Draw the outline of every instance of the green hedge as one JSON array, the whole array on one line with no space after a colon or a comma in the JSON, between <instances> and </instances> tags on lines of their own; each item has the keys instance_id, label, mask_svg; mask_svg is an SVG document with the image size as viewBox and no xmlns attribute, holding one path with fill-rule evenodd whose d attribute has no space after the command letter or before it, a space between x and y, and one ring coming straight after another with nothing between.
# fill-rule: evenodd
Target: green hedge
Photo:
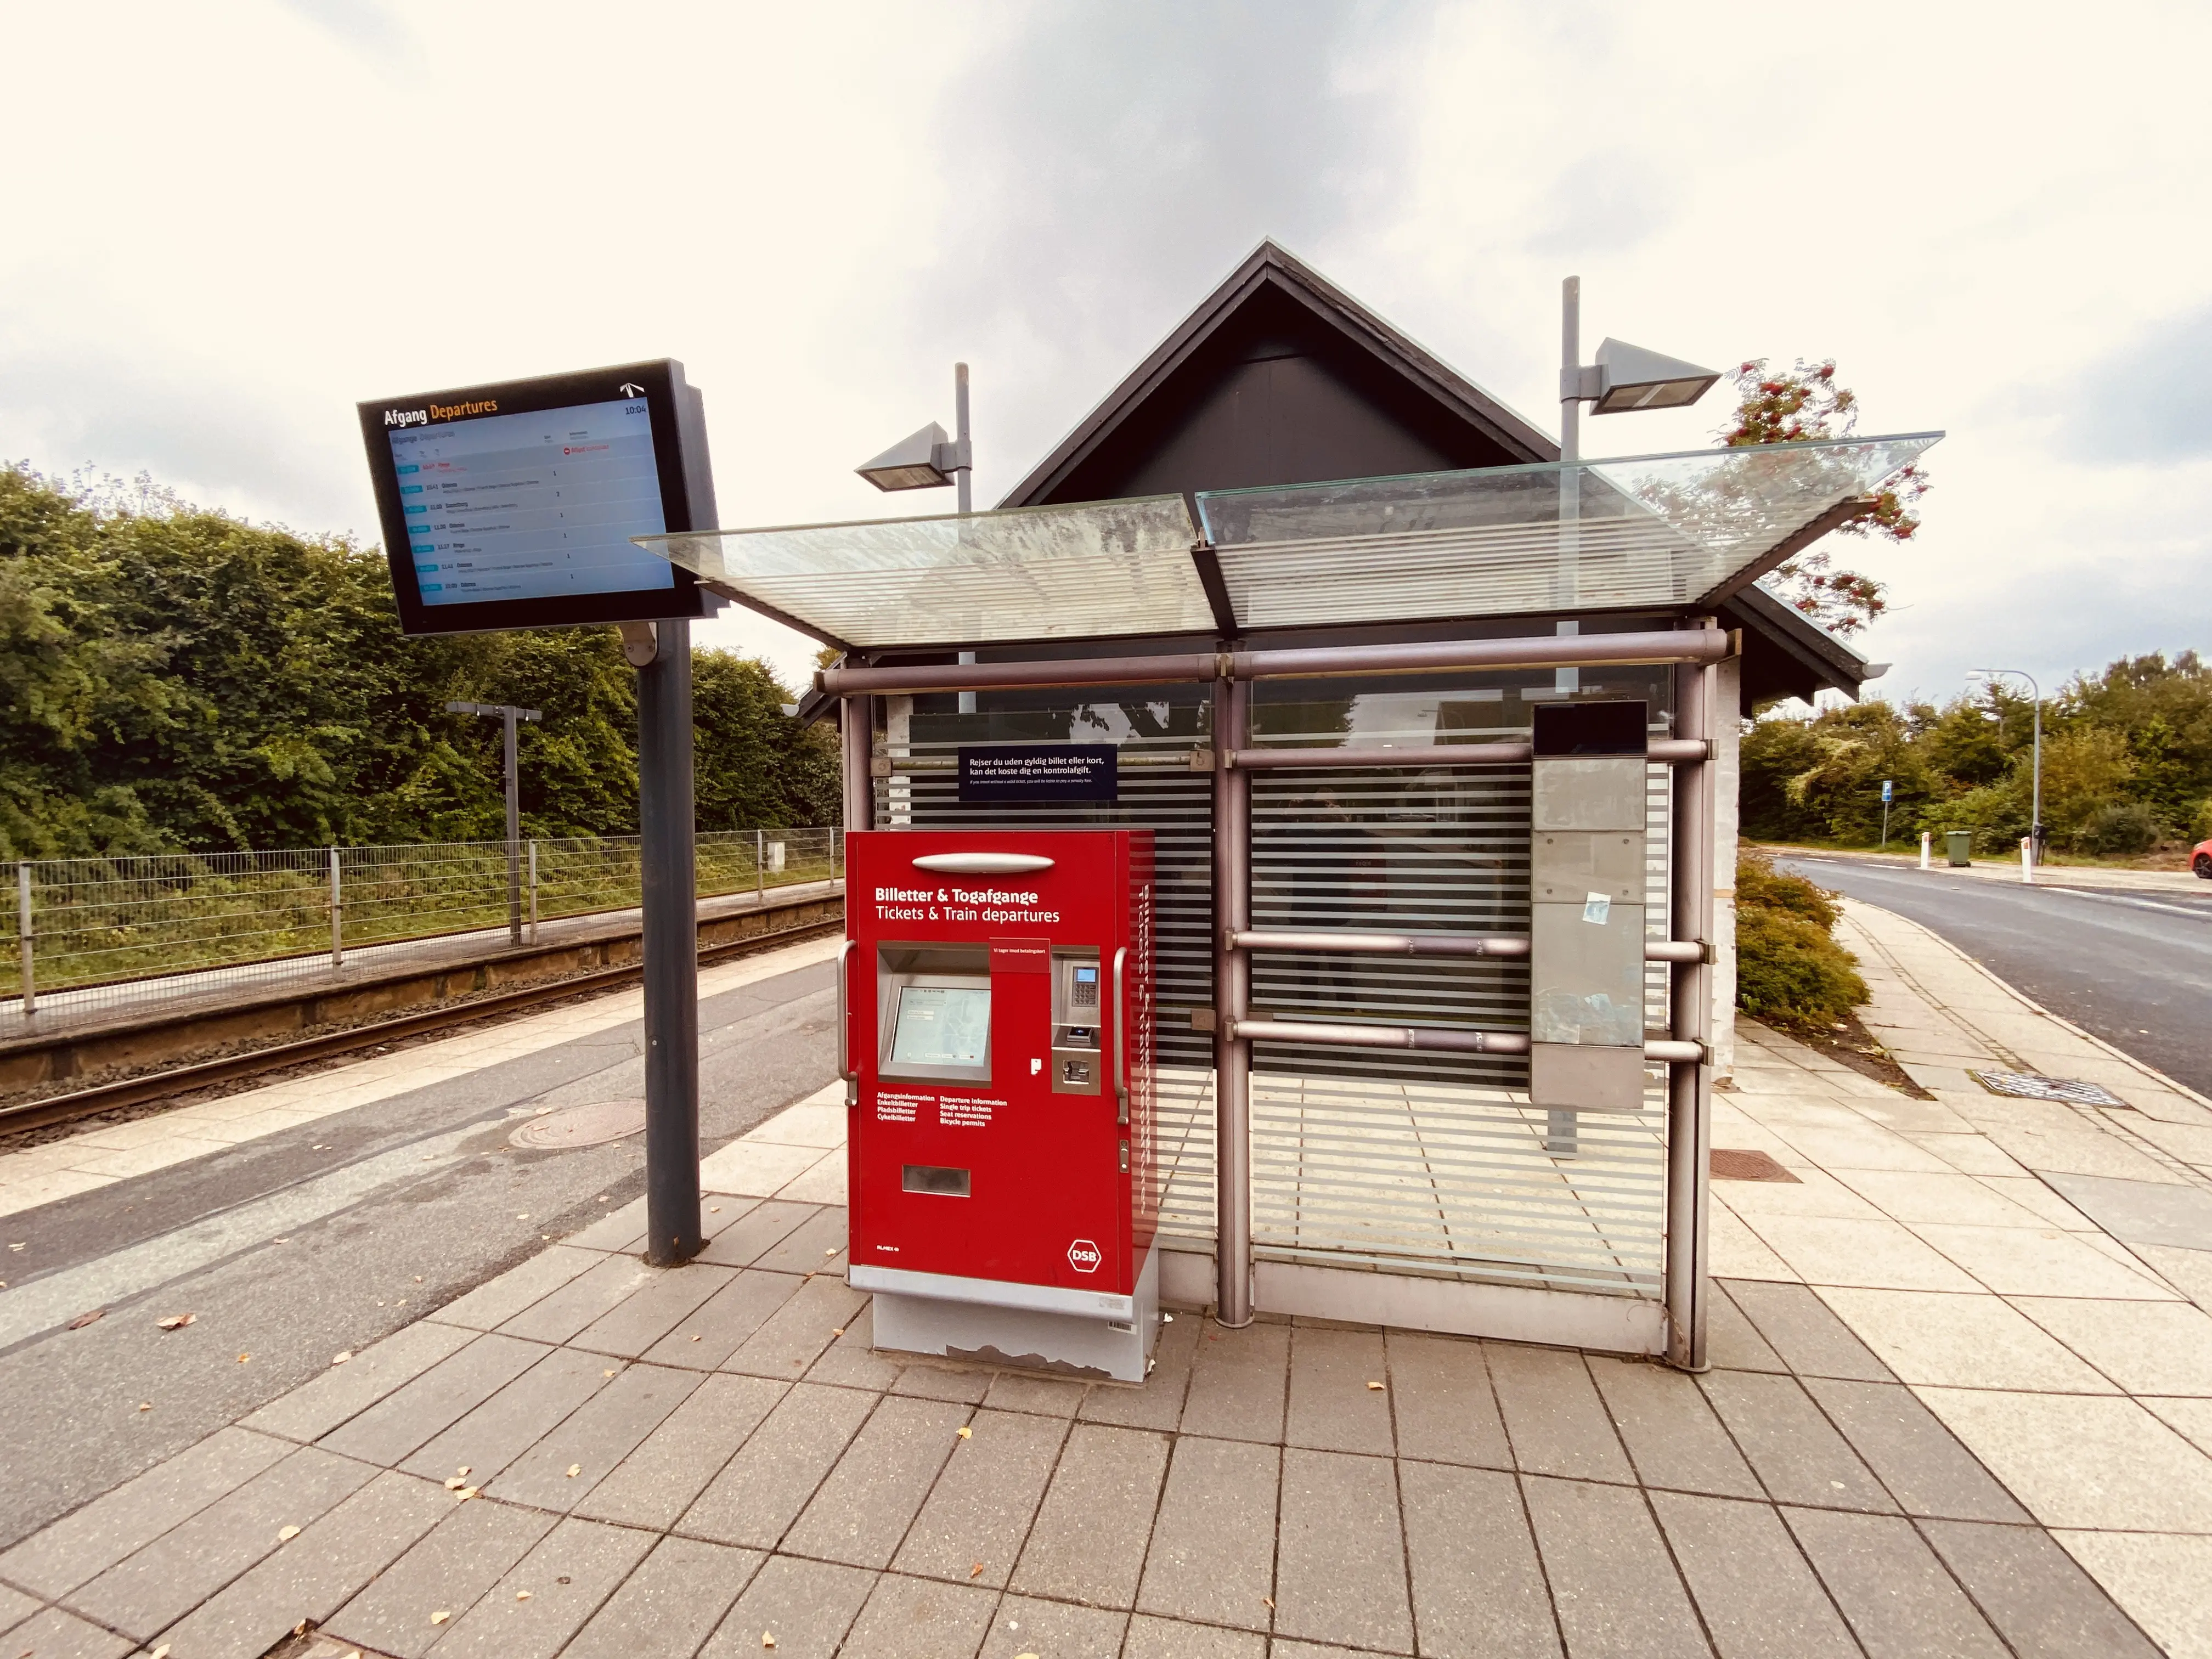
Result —
<instances>
[{"instance_id":1,"label":"green hedge","mask_svg":"<svg viewBox=\"0 0 2212 1659\"><path fill-rule=\"evenodd\" d=\"M1838 913L1832 896L1804 878L1782 873L1763 855L1746 854L1738 860L1736 915L1737 1006L1745 1012L1780 1028L1826 1031L1869 997L1867 987L1856 970L1856 958L1835 942L1831 933Z\"/></svg>"}]
</instances>

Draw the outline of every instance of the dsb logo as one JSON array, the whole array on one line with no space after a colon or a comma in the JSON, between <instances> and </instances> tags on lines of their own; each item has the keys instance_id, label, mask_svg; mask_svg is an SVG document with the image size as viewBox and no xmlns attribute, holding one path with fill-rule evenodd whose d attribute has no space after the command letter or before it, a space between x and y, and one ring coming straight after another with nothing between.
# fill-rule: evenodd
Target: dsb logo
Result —
<instances>
[{"instance_id":1,"label":"dsb logo","mask_svg":"<svg viewBox=\"0 0 2212 1659\"><path fill-rule=\"evenodd\" d=\"M1067 1257L1073 1268L1079 1273L1096 1273L1103 1261L1103 1254L1096 1243L1087 1239L1078 1239L1071 1243L1067 1251Z\"/></svg>"}]
</instances>

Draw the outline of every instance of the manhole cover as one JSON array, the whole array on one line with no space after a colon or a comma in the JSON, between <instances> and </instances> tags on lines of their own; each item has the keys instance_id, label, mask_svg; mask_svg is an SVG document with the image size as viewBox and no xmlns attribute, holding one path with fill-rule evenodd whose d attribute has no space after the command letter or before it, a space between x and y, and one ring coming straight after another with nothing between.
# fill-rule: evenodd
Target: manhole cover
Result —
<instances>
[{"instance_id":1,"label":"manhole cover","mask_svg":"<svg viewBox=\"0 0 2212 1659\"><path fill-rule=\"evenodd\" d=\"M1988 1091L2003 1096L2057 1101L2088 1105L2126 1108L2127 1103L2103 1087L2089 1081L2060 1079L2043 1075L1970 1070L1969 1074Z\"/></svg>"},{"instance_id":2,"label":"manhole cover","mask_svg":"<svg viewBox=\"0 0 2212 1659\"><path fill-rule=\"evenodd\" d=\"M518 1148L560 1149L602 1144L639 1133L645 1127L645 1102L641 1098L627 1098L569 1107L531 1118L512 1132L508 1142Z\"/></svg>"},{"instance_id":3,"label":"manhole cover","mask_svg":"<svg viewBox=\"0 0 2212 1659\"><path fill-rule=\"evenodd\" d=\"M1801 1180L1769 1154L1760 1150L1713 1148L1710 1154L1710 1170L1713 1179L1796 1183Z\"/></svg>"}]
</instances>

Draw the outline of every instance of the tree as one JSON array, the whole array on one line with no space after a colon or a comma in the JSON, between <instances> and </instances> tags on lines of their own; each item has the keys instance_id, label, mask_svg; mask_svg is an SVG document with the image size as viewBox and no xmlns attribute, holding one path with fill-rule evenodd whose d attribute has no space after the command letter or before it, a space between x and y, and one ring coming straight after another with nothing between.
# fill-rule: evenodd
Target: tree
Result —
<instances>
[{"instance_id":1,"label":"tree","mask_svg":"<svg viewBox=\"0 0 2212 1659\"><path fill-rule=\"evenodd\" d=\"M1809 365L1799 358L1790 370L1769 373L1765 358L1742 362L1729 376L1740 396L1734 423L1720 434L1724 447L1741 447L1847 437L1854 434L1859 410L1856 393L1837 383L1833 360ZM1885 584L1861 573L1835 567L1830 551L1817 546L1780 564L1768 581L1779 598L1832 633L1849 636L1883 614L1888 607ZM1911 510L1929 487L1929 477L1917 465L1907 467L1879 494L1873 511L1841 526L1843 534L1910 541L1921 521Z\"/></svg>"}]
</instances>

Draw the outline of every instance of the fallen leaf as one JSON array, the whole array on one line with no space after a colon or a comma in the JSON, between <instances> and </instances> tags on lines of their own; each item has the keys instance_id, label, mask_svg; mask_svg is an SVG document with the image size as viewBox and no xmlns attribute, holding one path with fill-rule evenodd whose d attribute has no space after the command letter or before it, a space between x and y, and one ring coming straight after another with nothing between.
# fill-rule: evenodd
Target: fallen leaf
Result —
<instances>
[{"instance_id":1,"label":"fallen leaf","mask_svg":"<svg viewBox=\"0 0 2212 1659\"><path fill-rule=\"evenodd\" d=\"M467 1501L477 1497L480 1489L472 1486L460 1487L456 1494L457 1501Z\"/></svg>"},{"instance_id":2,"label":"fallen leaf","mask_svg":"<svg viewBox=\"0 0 2212 1659\"><path fill-rule=\"evenodd\" d=\"M333 1366L349 1363L354 1356L350 1351L342 1351L332 1357L331 1363Z\"/></svg>"},{"instance_id":3,"label":"fallen leaf","mask_svg":"<svg viewBox=\"0 0 2212 1659\"><path fill-rule=\"evenodd\" d=\"M616 1375L616 1370L613 1369L608 1369L603 1372L603 1376L611 1378Z\"/></svg>"},{"instance_id":4,"label":"fallen leaf","mask_svg":"<svg viewBox=\"0 0 2212 1659\"><path fill-rule=\"evenodd\" d=\"M430 1616L430 1621L434 1625L441 1625L449 1620L452 1615L448 1610L439 1610L434 1612Z\"/></svg>"},{"instance_id":5,"label":"fallen leaf","mask_svg":"<svg viewBox=\"0 0 2212 1659\"><path fill-rule=\"evenodd\" d=\"M423 1275L414 1275L414 1282L418 1283L423 1282Z\"/></svg>"},{"instance_id":6,"label":"fallen leaf","mask_svg":"<svg viewBox=\"0 0 2212 1659\"><path fill-rule=\"evenodd\" d=\"M289 1243L289 1237L280 1237L273 1238L272 1243L279 1244L283 1244Z\"/></svg>"},{"instance_id":7,"label":"fallen leaf","mask_svg":"<svg viewBox=\"0 0 2212 1659\"><path fill-rule=\"evenodd\" d=\"M298 1525L289 1524L281 1528L277 1535L280 1542L287 1541L299 1534L301 1529Z\"/></svg>"},{"instance_id":8,"label":"fallen leaf","mask_svg":"<svg viewBox=\"0 0 2212 1659\"><path fill-rule=\"evenodd\" d=\"M525 1601L532 1598L532 1592L526 1589L518 1589L515 1593L515 1600L519 1601Z\"/></svg>"},{"instance_id":9,"label":"fallen leaf","mask_svg":"<svg viewBox=\"0 0 2212 1659\"><path fill-rule=\"evenodd\" d=\"M971 1579L980 1577L984 1570L984 1563L978 1561L972 1565L970 1574Z\"/></svg>"},{"instance_id":10,"label":"fallen leaf","mask_svg":"<svg viewBox=\"0 0 2212 1659\"><path fill-rule=\"evenodd\" d=\"M1263 1603L1271 1610L1274 1609L1275 1604L1271 1597L1262 1597Z\"/></svg>"},{"instance_id":11,"label":"fallen leaf","mask_svg":"<svg viewBox=\"0 0 2212 1659\"><path fill-rule=\"evenodd\" d=\"M690 1340L696 1342L702 1340L701 1335L695 1334L690 1336Z\"/></svg>"},{"instance_id":12,"label":"fallen leaf","mask_svg":"<svg viewBox=\"0 0 2212 1659\"><path fill-rule=\"evenodd\" d=\"M762 1638L761 1644L763 1649L774 1649L776 1645L776 1641L772 1632L763 1631Z\"/></svg>"},{"instance_id":13,"label":"fallen leaf","mask_svg":"<svg viewBox=\"0 0 2212 1659\"><path fill-rule=\"evenodd\" d=\"M446 1489L449 1491L456 1491L465 1484L465 1480L460 1477L448 1478L443 1484Z\"/></svg>"},{"instance_id":14,"label":"fallen leaf","mask_svg":"<svg viewBox=\"0 0 2212 1659\"><path fill-rule=\"evenodd\" d=\"M710 1213L719 1213L720 1206L714 1206L710 1207ZM606 1201L603 1200L600 1201Z\"/></svg>"},{"instance_id":15,"label":"fallen leaf","mask_svg":"<svg viewBox=\"0 0 2212 1659\"><path fill-rule=\"evenodd\" d=\"M68 1328L76 1329L86 1328L101 1319L106 1312L105 1308L99 1308L80 1316L70 1322Z\"/></svg>"},{"instance_id":16,"label":"fallen leaf","mask_svg":"<svg viewBox=\"0 0 2212 1659\"><path fill-rule=\"evenodd\" d=\"M957 1430L957 1437L964 1440L972 1437L972 1430L969 1426L963 1425Z\"/></svg>"},{"instance_id":17,"label":"fallen leaf","mask_svg":"<svg viewBox=\"0 0 2212 1659\"><path fill-rule=\"evenodd\" d=\"M580 1474L580 1464L571 1464L566 1471L566 1478L574 1478Z\"/></svg>"},{"instance_id":18,"label":"fallen leaf","mask_svg":"<svg viewBox=\"0 0 2212 1659\"><path fill-rule=\"evenodd\" d=\"M252 1356L249 1352L240 1352L237 1357L236 1363L242 1364L249 1363Z\"/></svg>"},{"instance_id":19,"label":"fallen leaf","mask_svg":"<svg viewBox=\"0 0 2212 1659\"><path fill-rule=\"evenodd\" d=\"M1376 1391L1383 1390L1385 1384L1382 1382L1370 1380L1365 1384L1368 1389Z\"/></svg>"},{"instance_id":20,"label":"fallen leaf","mask_svg":"<svg viewBox=\"0 0 2212 1659\"><path fill-rule=\"evenodd\" d=\"M829 1249L823 1252L825 1257L834 1256L838 1252L834 1249Z\"/></svg>"},{"instance_id":21,"label":"fallen leaf","mask_svg":"<svg viewBox=\"0 0 2212 1659\"><path fill-rule=\"evenodd\" d=\"M844 1328L835 1328L833 1330L833 1336L841 1337L845 1334L845 1331Z\"/></svg>"},{"instance_id":22,"label":"fallen leaf","mask_svg":"<svg viewBox=\"0 0 2212 1659\"><path fill-rule=\"evenodd\" d=\"M142 1413L152 1410L151 1402L143 1402L137 1408Z\"/></svg>"},{"instance_id":23,"label":"fallen leaf","mask_svg":"<svg viewBox=\"0 0 2212 1659\"><path fill-rule=\"evenodd\" d=\"M10 1251L19 1252L27 1248L27 1242L11 1243L9 1246Z\"/></svg>"},{"instance_id":24,"label":"fallen leaf","mask_svg":"<svg viewBox=\"0 0 2212 1659\"><path fill-rule=\"evenodd\" d=\"M171 1644L164 1644L152 1650L149 1659L166 1659L171 1650Z\"/></svg>"},{"instance_id":25,"label":"fallen leaf","mask_svg":"<svg viewBox=\"0 0 2212 1659\"><path fill-rule=\"evenodd\" d=\"M602 1203L606 1203L610 1201L609 1198L605 1195L600 1195L596 1201Z\"/></svg>"},{"instance_id":26,"label":"fallen leaf","mask_svg":"<svg viewBox=\"0 0 2212 1659\"><path fill-rule=\"evenodd\" d=\"M462 1465L464 1466L457 1466L456 1474L465 1477L471 1472L471 1466Z\"/></svg>"},{"instance_id":27,"label":"fallen leaf","mask_svg":"<svg viewBox=\"0 0 2212 1659\"><path fill-rule=\"evenodd\" d=\"M185 1313L167 1316L156 1321L157 1328L166 1331L179 1329L196 1323L196 1313Z\"/></svg>"},{"instance_id":28,"label":"fallen leaf","mask_svg":"<svg viewBox=\"0 0 2212 1659\"><path fill-rule=\"evenodd\" d=\"M329 1150L328 1144L318 1144L311 1148L311 1150Z\"/></svg>"}]
</instances>

